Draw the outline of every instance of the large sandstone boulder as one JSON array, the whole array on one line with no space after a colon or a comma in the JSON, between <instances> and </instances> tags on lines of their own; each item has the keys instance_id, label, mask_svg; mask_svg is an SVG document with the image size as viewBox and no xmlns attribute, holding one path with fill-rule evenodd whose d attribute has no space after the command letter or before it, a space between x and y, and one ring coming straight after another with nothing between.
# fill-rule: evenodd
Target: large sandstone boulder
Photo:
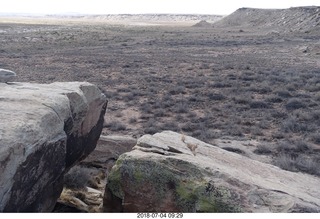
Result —
<instances>
[{"instance_id":1,"label":"large sandstone boulder","mask_svg":"<svg viewBox=\"0 0 320 219\"><path fill-rule=\"evenodd\" d=\"M93 151L101 132L107 103L106 98L96 86L83 82L72 82L68 83L37 84L25 83L13 83L9 85L0 82L0 191L0 211L9 212L46 212L52 210L63 188L63 176L72 166Z\"/></svg>"},{"instance_id":2,"label":"large sandstone boulder","mask_svg":"<svg viewBox=\"0 0 320 219\"><path fill-rule=\"evenodd\" d=\"M131 212L320 212L320 179L306 174L289 172L272 165L263 163L219 148L205 143L193 138L169 131L151 135L145 135L139 139L133 151L121 155L112 169L108 179L104 200L104 211Z\"/></svg>"}]
</instances>

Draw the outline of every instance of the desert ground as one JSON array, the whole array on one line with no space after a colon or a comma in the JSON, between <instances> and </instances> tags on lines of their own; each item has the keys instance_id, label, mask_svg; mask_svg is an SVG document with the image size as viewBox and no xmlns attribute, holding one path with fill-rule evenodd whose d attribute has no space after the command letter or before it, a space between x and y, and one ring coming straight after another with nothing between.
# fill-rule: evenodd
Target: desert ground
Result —
<instances>
[{"instance_id":1,"label":"desert ground","mask_svg":"<svg viewBox=\"0 0 320 219\"><path fill-rule=\"evenodd\" d=\"M260 143L252 149L258 156L270 156L273 163L287 170L304 172L319 176L320 153L320 42L319 31L281 31L269 29L265 31L250 27L240 28L236 26L225 27L210 25L193 26L196 22L181 23L176 25L165 23L148 25L142 22L134 24L85 21L70 22L54 21L47 22L36 20L26 22L8 19L0 19L0 68L10 69L17 73L19 82L48 83L60 81L87 81L99 86L108 97L108 104L103 135L129 135L137 138L145 134L152 134L165 130L171 130L189 135L214 145L218 139L231 140L254 140ZM242 153L241 149L232 151Z\"/></svg>"}]
</instances>

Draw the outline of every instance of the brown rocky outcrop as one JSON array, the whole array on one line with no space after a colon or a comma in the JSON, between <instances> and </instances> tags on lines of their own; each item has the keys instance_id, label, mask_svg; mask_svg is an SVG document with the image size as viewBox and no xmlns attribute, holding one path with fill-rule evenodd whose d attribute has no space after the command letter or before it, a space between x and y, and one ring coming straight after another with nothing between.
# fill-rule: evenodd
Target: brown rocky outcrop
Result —
<instances>
[{"instance_id":1,"label":"brown rocky outcrop","mask_svg":"<svg viewBox=\"0 0 320 219\"><path fill-rule=\"evenodd\" d=\"M275 166L257 161L249 158L205 143L193 138L169 131L165 131L152 135L145 135L140 138L133 150L120 156L109 175L104 198L104 211L109 212L320 212L320 193L319 189L320 179L310 175L285 171Z\"/></svg>"},{"instance_id":2,"label":"brown rocky outcrop","mask_svg":"<svg viewBox=\"0 0 320 219\"><path fill-rule=\"evenodd\" d=\"M0 191L0 211L7 212L47 212L52 210L63 188L63 176L70 168L94 150L102 129L104 116L107 103L106 98L96 86L85 82L71 82L69 83L35 84L27 83L12 83L8 85L0 82Z\"/></svg>"}]
</instances>

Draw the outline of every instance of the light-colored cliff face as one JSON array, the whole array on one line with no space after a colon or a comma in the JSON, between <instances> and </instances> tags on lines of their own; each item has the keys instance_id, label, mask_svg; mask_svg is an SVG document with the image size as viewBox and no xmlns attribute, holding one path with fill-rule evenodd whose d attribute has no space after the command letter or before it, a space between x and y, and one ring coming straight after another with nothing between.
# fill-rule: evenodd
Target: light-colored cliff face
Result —
<instances>
[{"instance_id":1,"label":"light-colored cliff face","mask_svg":"<svg viewBox=\"0 0 320 219\"><path fill-rule=\"evenodd\" d=\"M103 117L105 113L107 102L106 98L96 86L85 82L71 82L69 83L35 84L27 83L13 83L9 85L0 82L0 199L0 211L9 212L44 212L52 210L62 190L64 173L76 163L88 155L95 147L103 126Z\"/></svg>"},{"instance_id":2,"label":"light-colored cliff face","mask_svg":"<svg viewBox=\"0 0 320 219\"><path fill-rule=\"evenodd\" d=\"M104 200L105 211L128 212L320 212L320 194L319 189L320 179L309 175L285 171L272 165L260 162L238 154L233 153L205 143L193 138L170 131L166 131L152 135L146 135L141 137L132 151L121 155L109 175Z\"/></svg>"}]
</instances>

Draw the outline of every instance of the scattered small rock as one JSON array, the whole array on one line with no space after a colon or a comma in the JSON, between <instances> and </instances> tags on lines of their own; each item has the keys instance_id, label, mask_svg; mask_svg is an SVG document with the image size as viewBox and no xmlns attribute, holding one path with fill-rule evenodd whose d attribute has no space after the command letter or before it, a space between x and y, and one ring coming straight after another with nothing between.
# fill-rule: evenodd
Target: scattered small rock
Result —
<instances>
[{"instance_id":1,"label":"scattered small rock","mask_svg":"<svg viewBox=\"0 0 320 219\"><path fill-rule=\"evenodd\" d=\"M14 81L12 80L16 77L16 73L10 70L4 69L0 69L0 83L6 83L12 81Z\"/></svg>"}]
</instances>

